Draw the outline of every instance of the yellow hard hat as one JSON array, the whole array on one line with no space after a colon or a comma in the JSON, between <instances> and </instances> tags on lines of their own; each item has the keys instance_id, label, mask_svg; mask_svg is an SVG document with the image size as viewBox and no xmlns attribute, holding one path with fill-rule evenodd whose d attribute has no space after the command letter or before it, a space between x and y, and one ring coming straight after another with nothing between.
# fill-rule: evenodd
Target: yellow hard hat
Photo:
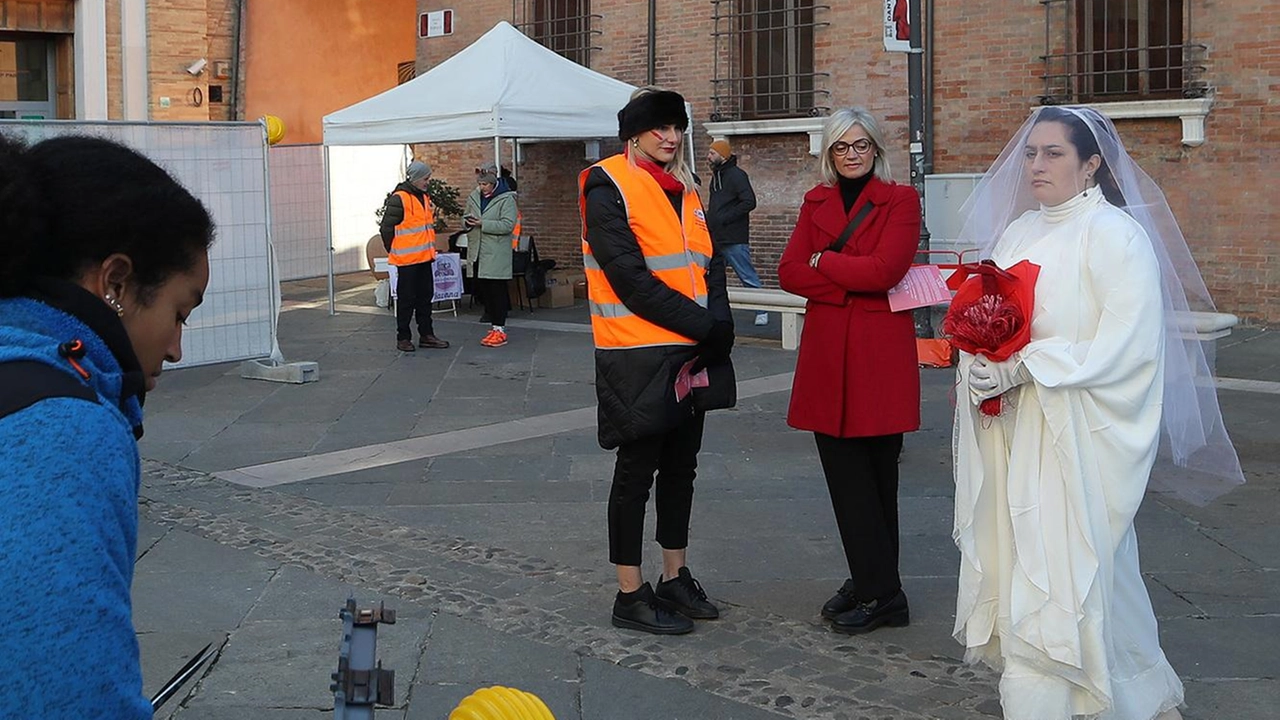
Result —
<instances>
[{"instance_id":1,"label":"yellow hard hat","mask_svg":"<svg viewBox=\"0 0 1280 720\"><path fill-rule=\"evenodd\" d=\"M279 117L272 115L265 115L262 119L266 126L268 145L276 145L284 136L285 132L285 126L283 122Z\"/></svg>"},{"instance_id":2,"label":"yellow hard hat","mask_svg":"<svg viewBox=\"0 0 1280 720\"><path fill-rule=\"evenodd\" d=\"M537 696L517 689L499 686L494 686L480 689L463 699L450 714L448 720L554 720L554 716L547 707Z\"/></svg>"}]
</instances>

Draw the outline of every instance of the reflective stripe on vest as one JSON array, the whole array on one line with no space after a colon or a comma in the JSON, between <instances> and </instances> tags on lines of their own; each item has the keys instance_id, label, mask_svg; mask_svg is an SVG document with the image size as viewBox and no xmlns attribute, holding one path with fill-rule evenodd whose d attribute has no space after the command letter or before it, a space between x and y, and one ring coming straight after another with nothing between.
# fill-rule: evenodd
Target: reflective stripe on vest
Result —
<instances>
[{"instance_id":1,"label":"reflective stripe on vest","mask_svg":"<svg viewBox=\"0 0 1280 720\"><path fill-rule=\"evenodd\" d=\"M517 214L517 219L512 231L512 247L513 251L519 251L520 239L522 232L522 214L518 209Z\"/></svg>"},{"instance_id":2,"label":"reflective stripe on vest","mask_svg":"<svg viewBox=\"0 0 1280 720\"><path fill-rule=\"evenodd\" d=\"M429 200L422 202L415 195L403 190L399 190L394 193L400 197L404 208L404 218L395 228L394 236L388 258L389 264L397 266L413 265L433 261L436 255L434 221L434 211Z\"/></svg>"},{"instance_id":3,"label":"reflective stripe on vest","mask_svg":"<svg viewBox=\"0 0 1280 720\"><path fill-rule=\"evenodd\" d=\"M622 196L629 224L650 272L666 285L706 308L708 300L705 273L712 254L712 246L699 196L694 192L685 192L681 204L681 216L677 217L667 195L647 171L634 167L624 155L616 155L594 164L605 172ZM696 341L636 316L617 296L586 242L586 198L583 192L590 167L579 176L579 201L582 218L584 266L595 347L602 349L619 349L671 345L693 345Z\"/></svg>"}]
</instances>

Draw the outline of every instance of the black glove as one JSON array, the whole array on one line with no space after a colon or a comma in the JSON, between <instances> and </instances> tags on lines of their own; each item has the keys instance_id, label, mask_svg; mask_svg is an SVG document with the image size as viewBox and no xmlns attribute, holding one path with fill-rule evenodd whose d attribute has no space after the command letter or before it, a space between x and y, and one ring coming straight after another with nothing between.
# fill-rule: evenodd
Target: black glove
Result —
<instances>
[{"instance_id":1,"label":"black glove","mask_svg":"<svg viewBox=\"0 0 1280 720\"><path fill-rule=\"evenodd\" d=\"M716 321L713 325L710 333L697 346L697 355L694 364L691 368L691 372L696 373L709 366L723 364L729 360L735 337L733 323L726 321Z\"/></svg>"}]
</instances>

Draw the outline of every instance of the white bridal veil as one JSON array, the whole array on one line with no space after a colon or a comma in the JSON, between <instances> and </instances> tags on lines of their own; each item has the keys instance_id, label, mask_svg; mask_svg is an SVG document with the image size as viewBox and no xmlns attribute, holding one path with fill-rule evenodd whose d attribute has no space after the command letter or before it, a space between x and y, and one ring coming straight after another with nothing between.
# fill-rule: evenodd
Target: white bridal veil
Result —
<instances>
[{"instance_id":1,"label":"white bridal veil","mask_svg":"<svg viewBox=\"0 0 1280 720\"><path fill-rule=\"evenodd\" d=\"M995 161L962 208L963 225L959 240L981 249L981 257L986 258L1007 226L1026 212L1041 207L1033 197L1023 158L1028 135L1036 123L1052 120L1090 132L1103 162L1096 175L1105 198L1131 215L1145 231L1160 263L1165 321L1165 355L1163 427L1160 458L1152 474L1150 488L1201 505L1244 482L1239 461L1223 423L1212 372L1212 354L1195 335L1191 312L1213 312L1215 308L1201 275L1162 191L1128 154L1111 120L1091 108L1051 106L1036 108ZM1089 157L1087 149L1078 147L1084 160Z\"/></svg>"}]
</instances>

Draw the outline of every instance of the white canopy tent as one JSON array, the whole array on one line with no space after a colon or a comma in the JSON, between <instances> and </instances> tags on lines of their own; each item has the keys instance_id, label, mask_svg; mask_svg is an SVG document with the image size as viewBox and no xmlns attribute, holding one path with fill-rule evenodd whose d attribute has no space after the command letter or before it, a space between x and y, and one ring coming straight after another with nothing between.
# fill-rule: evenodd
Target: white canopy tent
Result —
<instances>
[{"instance_id":1,"label":"white canopy tent","mask_svg":"<svg viewBox=\"0 0 1280 720\"><path fill-rule=\"evenodd\" d=\"M461 51L410 82L323 117L323 141L325 145L370 145L457 141L493 138L573 139L611 137L617 134L616 112L626 104L635 87L584 67L545 48L503 21Z\"/></svg>"},{"instance_id":2,"label":"white canopy tent","mask_svg":"<svg viewBox=\"0 0 1280 720\"><path fill-rule=\"evenodd\" d=\"M467 47L419 77L397 87L323 117L326 189L329 185L328 150L330 146L404 144L493 139L495 163L501 165L501 140L521 141L610 138L617 134L617 113L629 100L636 87L589 69L559 55L532 40L504 20ZM330 309L333 313L333 273L330 269ZM693 160L691 135L685 136Z\"/></svg>"}]
</instances>

